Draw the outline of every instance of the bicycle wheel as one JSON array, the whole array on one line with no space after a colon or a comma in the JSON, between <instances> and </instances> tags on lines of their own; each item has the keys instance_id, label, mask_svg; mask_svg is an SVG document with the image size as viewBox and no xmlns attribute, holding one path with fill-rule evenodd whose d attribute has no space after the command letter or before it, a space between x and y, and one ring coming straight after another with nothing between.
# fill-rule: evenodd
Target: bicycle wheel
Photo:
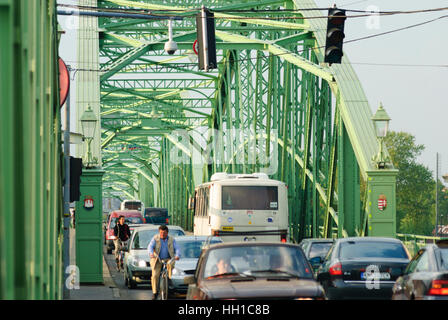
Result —
<instances>
[{"instance_id":1,"label":"bicycle wheel","mask_svg":"<svg viewBox=\"0 0 448 320\"><path fill-rule=\"evenodd\" d=\"M167 300L168 298L168 276L165 270L161 276L159 282L159 296L160 300Z\"/></svg>"}]
</instances>

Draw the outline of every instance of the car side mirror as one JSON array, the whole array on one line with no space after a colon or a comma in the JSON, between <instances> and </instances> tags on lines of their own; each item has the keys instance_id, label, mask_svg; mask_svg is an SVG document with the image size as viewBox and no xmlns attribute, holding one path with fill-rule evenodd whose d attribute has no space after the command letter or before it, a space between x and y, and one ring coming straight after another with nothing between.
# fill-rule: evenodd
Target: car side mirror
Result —
<instances>
[{"instance_id":1,"label":"car side mirror","mask_svg":"<svg viewBox=\"0 0 448 320\"><path fill-rule=\"evenodd\" d=\"M196 281L195 277L193 276L186 276L184 279L184 284L188 285L190 284L194 284Z\"/></svg>"}]
</instances>

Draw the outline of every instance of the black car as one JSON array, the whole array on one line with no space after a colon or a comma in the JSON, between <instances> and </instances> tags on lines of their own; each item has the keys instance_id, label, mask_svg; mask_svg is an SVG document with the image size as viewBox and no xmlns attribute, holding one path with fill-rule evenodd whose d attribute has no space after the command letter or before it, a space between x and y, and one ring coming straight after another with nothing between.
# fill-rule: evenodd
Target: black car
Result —
<instances>
[{"instance_id":1,"label":"black car","mask_svg":"<svg viewBox=\"0 0 448 320\"><path fill-rule=\"evenodd\" d=\"M448 240L441 240L420 249L411 261L405 271L404 275L398 278L393 288L393 294L392 298L395 300L412 300L416 299L435 300L448 300Z\"/></svg>"},{"instance_id":2,"label":"black car","mask_svg":"<svg viewBox=\"0 0 448 320\"><path fill-rule=\"evenodd\" d=\"M392 288L397 278L402 275L410 259L408 251L400 240L391 238L369 237L351 237L334 240L336 241L329 251L325 260L317 272L316 278L322 285L328 299L390 299L392 294Z\"/></svg>"},{"instance_id":3,"label":"black car","mask_svg":"<svg viewBox=\"0 0 448 320\"><path fill-rule=\"evenodd\" d=\"M145 223L150 224L155 224L159 225L163 224L168 225L170 216L168 214L168 209L164 208L156 208L150 207L152 208L145 208L144 213L144 215Z\"/></svg>"},{"instance_id":4,"label":"black car","mask_svg":"<svg viewBox=\"0 0 448 320\"><path fill-rule=\"evenodd\" d=\"M303 250L307 258L310 262L314 270L317 271L328 252L334 242L334 239L322 238L307 238L309 239L304 239L298 244Z\"/></svg>"},{"instance_id":5,"label":"black car","mask_svg":"<svg viewBox=\"0 0 448 320\"><path fill-rule=\"evenodd\" d=\"M196 268L195 275L185 277L185 283L189 285L187 295L187 300L232 299L292 299L301 300L324 299L325 295L321 285L315 281L311 267L302 250L298 245L282 243L242 242L232 242L212 245L201 253Z\"/></svg>"}]
</instances>

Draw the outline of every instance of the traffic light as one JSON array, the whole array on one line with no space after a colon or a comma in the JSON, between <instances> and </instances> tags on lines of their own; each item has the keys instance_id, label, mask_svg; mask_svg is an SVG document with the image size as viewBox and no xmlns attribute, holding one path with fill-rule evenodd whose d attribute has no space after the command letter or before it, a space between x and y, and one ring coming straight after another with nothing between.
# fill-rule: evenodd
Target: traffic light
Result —
<instances>
[{"instance_id":1,"label":"traffic light","mask_svg":"<svg viewBox=\"0 0 448 320\"><path fill-rule=\"evenodd\" d=\"M342 9L334 8L329 8L328 13L327 29L326 38L325 53L324 62L331 63L340 63L343 55L342 47L345 36L344 31L344 26L346 18L346 11Z\"/></svg>"},{"instance_id":2,"label":"traffic light","mask_svg":"<svg viewBox=\"0 0 448 320\"><path fill-rule=\"evenodd\" d=\"M70 202L77 201L79 201L80 197L80 187L82 171L82 160L83 159L79 158L70 157Z\"/></svg>"},{"instance_id":3,"label":"traffic light","mask_svg":"<svg viewBox=\"0 0 448 320\"><path fill-rule=\"evenodd\" d=\"M213 69L217 67L216 54L215 23L214 14L204 7L202 7L201 12L197 14L196 18L197 30L198 52L198 57L199 69L202 70L208 71L209 69Z\"/></svg>"}]
</instances>

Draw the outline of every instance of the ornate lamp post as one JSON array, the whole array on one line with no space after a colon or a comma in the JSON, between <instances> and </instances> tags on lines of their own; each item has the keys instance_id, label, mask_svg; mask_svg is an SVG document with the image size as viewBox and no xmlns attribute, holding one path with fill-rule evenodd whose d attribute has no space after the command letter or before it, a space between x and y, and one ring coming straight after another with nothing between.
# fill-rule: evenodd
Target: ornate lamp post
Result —
<instances>
[{"instance_id":1,"label":"ornate lamp post","mask_svg":"<svg viewBox=\"0 0 448 320\"><path fill-rule=\"evenodd\" d=\"M379 150L378 154L374 156L372 160L375 162L378 169L385 169L386 163L390 161L389 157L385 154L383 147L383 142L388 132L390 118L384 109L380 102L380 106L372 118L375 127L375 131L378 139L379 145Z\"/></svg>"},{"instance_id":2,"label":"ornate lamp post","mask_svg":"<svg viewBox=\"0 0 448 320\"><path fill-rule=\"evenodd\" d=\"M96 116L90 105L89 105L82 115L80 119L83 138L87 143L87 148L83 160L84 167L82 174L80 188L81 199L76 204L76 265L79 269L80 283L103 283L103 267L102 244L102 178L104 171L100 168L101 164L98 163L98 159L92 156L91 142L94 138L96 128L98 121Z\"/></svg>"},{"instance_id":3,"label":"ornate lamp post","mask_svg":"<svg viewBox=\"0 0 448 320\"><path fill-rule=\"evenodd\" d=\"M89 105L88 108L83 114L80 119L84 138L87 142L87 151L84 157L83 161L86 167L87 168L91 168L97 165L97 158L92 157L91 147L91 143L94 137L95 129L96 129L97 119L93 111Z\"/></svg>"}]
</instances>

